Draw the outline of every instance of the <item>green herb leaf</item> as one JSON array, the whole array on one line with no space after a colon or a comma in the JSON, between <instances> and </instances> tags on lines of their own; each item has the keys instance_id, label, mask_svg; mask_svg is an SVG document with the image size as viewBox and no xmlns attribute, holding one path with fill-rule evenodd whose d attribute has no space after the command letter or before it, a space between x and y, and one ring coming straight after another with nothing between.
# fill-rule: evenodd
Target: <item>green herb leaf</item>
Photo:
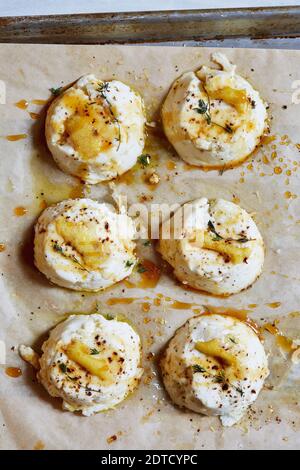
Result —
<instances>
[{"instance_id":1,"label":"green herb leaf","mask_svg":"<svg viewBox=\"0 0 300 470\"><path fill-rule=\"evenodd\" d=\"M227 124L224 126L211 120L210 123L216 126L217 126L222 129L226 132L230 134L234 133L233 132L233 130L230 125Z\"/></svg>"},{"instance_id":2,"label":"green herb leaf","mask_svg":"<svg viewBox=\"0 0 300 470\"><path fill-rule=\"evenodd\" d=\"M95 355L99 354L99 351L97 349L93 348L91 350L90 348L90 353L91 355Z\"/></svg>"},{"instance_id":3,"label":"green herb leaf","mask_svg":"<svg viewBox=\"0 0 300 470\"><path fill-rule=\"evenodd\" d=\"M212 232L215 236L214 241L217 241L222 239L224 238L217 233L215 228L211 220L209 220L208 225L209 231Z\"/></svg>"},{"instance_id":4,"label":"green herb leaf","mask_svg":"<svg viewBox=\"0 0 300 470\"><path fill-rule=\"evenodd\" d=\"M224 239L221 235L218 234L211 220L209 220L208 225L208 227L209 231L213 233L214 235L213 241L218 241ZM238 239L230 238L224 240L229 241L233 241L241 243L245 243L251 240L245 237L242 237Z\"/></svg>"},{"instance_id":5,"label":"green herb leaf","mask_svg":"<svg viewBox=\"0 0 300 470\"><path fill-rule=\"evenodd\" d=\"M115 317L110 314L103 314L104 318L107 320L113 320L114 318Z\"/></svg>"},{"instance_id":6,"label":"green herb leaf","mask_svg":"<svg viewBox=\"0 0 300 470\"><path fill-rule=\"evenodd\" d=\"M55 88L53 87L48 90L52 93L53 96L57 96L61 94L62 90L62 87Z\"/></svg>"},{"instance_id":7,"label":"green herb leaf","mask_svg":"<svg viewBox=\"0 0 300 470\"><path fill-rule=\"evenodd\" d=\"M221 128L226 132L232 134L233 130L230 125L227 124L224 126L213 121L212 121L210 108L210 99L208 94L207 91L203 85L203 87L204 91L207 97L207 102L206 102L202 99L198 100L198 107L194 108L195 111L200 114L206 116L204 116L208 124L211 125L209 124L215 125Z\"/></svg>"},{"instance_id":8,"label":"green herb leaf","mask_svg":"<svg viewBox=\"0 0 300 470\"><path fill-rule=\"evenodd\" d=\"M147 271L147 270L143 265L142 263L138 263L137 268L137 272L139 273L143 273Z\"/></svg>"},{"instance_id":9,"label":"green herb leaf","mask_svg":"<svg viewBox=\"0 0 300 470\"><path fill-rule=\"evenodd\" d=\"M143 168L147 167L150 163L151 159L151 156L148 154L143 154L138 157L138 161L139 163L142 167Z\"/></svg>"},{"instance_id":10,"label":"green herb leaf","mask_svg":"<svg viewBox=\"0 0 300 470\"><path fill-rule=\"evenodd\" d=\"M242 395L243 397L244 393L242 389L238 387L234 387L237 392L240 393L241 397Z\"/></svg>"},{"instance_id":11,"label":"green herb leaf","mask_svg":"<svg viewBox=\"0 0 300 470\"><path fill-rule=\"evenodd\" d=\"M100 95L106 102L113 120L117 125L118 129L118 144L117 151L119 150L121 142L121 129L119 120L117 118L114 113L111 102L108 98L106 93L110 91L109 88L109 83L107 82L102 82L104 83L100 84L97 90Z\"/></svg>"},{"instance_id":12,"label":"green herb leaf","mask_svg":"<svg viewBox=\"0 0 300 470\"><path fill-rule=\"evenodd\" d=\"M226 379L225 378L224 372L220 372L219 374L214 376L214 381L217 383L224 383Z\"/></svg>"},{"instance_id":13,"label":"green herb leaf","mask_svg":"<svg viewBox=\"0 0 300 470\"><path fill-rule=\"evenodd\" d=\"M240 243L245 243L249 241L249 239L245 237L244 237L234 240Z\"/></svg>"},{"instance_id":14,"label":"green herb leaf","mask_svg":"<svg viewBox=\"0 0 300 470\"><path fill-rule=\"evenodd\" d=\"M53 249L58 252L61 253L63 253L63 250L61 246L56 242L53 244Z\"/></svg>"},{"instance_id":15,"label":"green herb leaf","mask_svg":"<svg viewBox=\"0 0 300 470\"><path fill-rule=\"evenodd\" d=\"M202 373L206 372L206 369L201 366L197 364L196 364L192 366L194 374L195 373Z\"/></svg>"},{"instance_id":16,"label":"green herb leaf","mask_svg":"<svg viewBox=\"0 0 300 470\"><path fill-rule=\"evenodd\" d=\"M213 241L218 241L222 239L223 238L218 235L217 235L213 237Z\"/></svg>"},{"instance_id":17,"label":"green herb leaf","mask_svg":"<svg viewBox=\"0 0 300 470\"><path fill-rule=\"evenodd\" d=\"M76 377L72 377L68 375L67 374L67 378L72 381L76 381L78 379Z\"/></svg>"},{"instance_id":18,"label":"green herb leaf","mask_svg":"<svg viewBox=\"0 0 300 470\"><path fill-rule=\"evenodd\" d=\"M149 240L145 240L147 241L143 242L143 246L147 246L146 247L151 245L151 241Z\"/></svg>"},{"instance_id":19,"label":"green herb leaf","mask_svg":"<svg viewBox=\"0 0 300 470\"><path fill-rule=\"evenodd\" d=\"M67 368L66 364L62 363L59 364L59 368L63 373L67 373Z\"/></svg>"},{"instance_id":20,"label":"green herb leaf","mask_svg":"<svg viewBox=\"0 0 300 470\"><path fill-rule=\"evenodd\" d=\"M125 267L130 268L134 263L134 261L127 260L125 263Z\"/></svg>"},{"instance_id":21,"label":"green herb leaf","mask_svg":"<svg viewBox=\"0 0 300 470\"><path fill-rule=\"evenodd\" d=\"M233 130L230 125L227 124L223 127L225 131L231 134L233 133Z\"/></svg>"},{"instance_id":22,"label":"green herb leaf","mask_svg":"<svg viewBox=\"0 0 300 470\"><path fill-rule=\"evenodd\" d=\"M107 82L102 82L104 83L100 84L97 90L104 99L107 99L105 93L108 92L109 92L109 83Z\"/></svg>"},{"instance_id":23,"label":"green herb leaf","mask_svg":"<svg viewBox=\"0 0 300 470\"><path fill-rule=\"evenodd\" d=\"M201 114L205 114L208 110L208 103L205 103L205 101L201 99L199 100L198 101L198 106L197 108L193 108L195 109L197 113Z\"/></svg>"},{"instance_id":24,"label":"green herb leaf","mask_svg":"<svg viewBox=\"0 0 300 470\"><path fill-rule=\"evenodd\" d=\"M234 344L238 344L237 340L233 337L232 336L228 336L228 339Z\"/></svg>"},{"instance_id":25,"label":"green herb leaf","mask_svg":"<svg viewBox=\"0 0 300 470\"><path fill-rule=\"evenodd\" d=\"M198 107L194 108L194 109L198 114L205 115L205 118L208 124L211 124L210 107L210 103L208 95L207 94L208 100L207 104L203 99L198 100Z\"/></svg>"}]
</instances>

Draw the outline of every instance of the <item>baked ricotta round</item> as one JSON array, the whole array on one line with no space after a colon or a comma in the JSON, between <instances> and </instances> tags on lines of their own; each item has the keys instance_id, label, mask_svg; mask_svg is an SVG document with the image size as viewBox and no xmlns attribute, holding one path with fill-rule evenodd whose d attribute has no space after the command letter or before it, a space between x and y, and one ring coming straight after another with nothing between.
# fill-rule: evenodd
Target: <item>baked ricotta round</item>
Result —
<instances>
[{"instance_id":1,"label":"baked ricotta round","mask_svg":"<svg viewBox=\"0 0 300 470\"><path fill-rule=\"evenodd\" d=\"M60 286L75 290L94 291L105 289L130 275L136 263L134 235L135 237L135 228L133 220L125 213L118 213L112 205L95 201L87 198L63 201L44 210L37 222L35 228L34 252L35 266L52 282Z\"/></svg>"},{"instance_id":2,"label":"baked ricotta round","mask_svg":"<svg viewBox=\"0 0 300 470\"><path fill-rule=\"evenodd\" d=\"M98 313L89 315L73 315L52 330L48 339L42 346L43 353L40 359L40 369L37 377L52 397L63 398L63 409L73 412L80 411L86 416L112 408L121 402L137 387L143 371L140 365L141 359L141 347L139 335L135 331L128 323L114 319L108 320Z\"/></svg>"},{"instance_id":3,"label":"baked ricotta round","mask_svg":"<svg viewBox=\"0 0 300 470\"><path fill-rule=\"evenodd\" d=\"M95 184L102 181L110 180L127 171L134 166L144 147L144 132L145 116L143 102L139 94L135 92L127 85L117 80L107 81L98 80L94 75L85 75L69 88L61 93L51 104L48 111L46 121L46 141L55 161L63 171L78 177L90 184Z\"/></svg>"},{"instance_id":4,"label":"baked ricotta round","mask_svg":"<svg viewBox=\"0 0 300 470\"><path fill-rule=\"evenodd\" d=\"M236 73L236 66L231 64L225 55L219 53L214 53L211 60L220 65L220 69L203 66L196 72L187 72L174 82L166 98L162 108L162 118L165 134L181 158L190 164L212 169L231 167L240 163L250 155L259 143L262 136L267 129L267 116L266 105L258 93L249 82Z\"/></svg>"},{"instance_id":5,"label":"baked ricotta round","mask_svg":"<svg viewBox=\"0 0 300 470\"><path fill-rule=\"evenodd\" d=\"M261 273L264 260L264 247L262 238L256 224L248 213L236 204L222 199L209 200L204 197L185 204L177 210L173 216L162 224L158 250L162 256L174 269L175 276L183 283L196 289L216 295L227 296L238 292L250 286Z\"/></svg>"},{"instance_id":6,"label":"baked ricotta round","mask_svg":"<svg viewBox=\"0 0 300 470\"><path fill-rule=\"evenodd\" d=\"M255 332L245 323L233 317L216 314L200 315L189 320L179 329L169 343L161 362L163 381L167 391L174 403L181 407L185 407L201 414L220 416L223 425L230 426L239 421L249 405L255 401L269 373L266 354L263 346Z\"/></svg>"}]
</instances>

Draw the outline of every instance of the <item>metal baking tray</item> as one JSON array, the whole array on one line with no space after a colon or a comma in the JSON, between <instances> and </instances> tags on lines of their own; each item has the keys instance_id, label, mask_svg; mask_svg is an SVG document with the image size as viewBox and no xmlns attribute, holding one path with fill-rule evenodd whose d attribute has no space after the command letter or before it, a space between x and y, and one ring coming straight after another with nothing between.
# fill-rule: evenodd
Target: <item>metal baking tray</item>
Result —
<instances>
[{"instance_id":1,"label":"metal baking tray","mask_svg":"<svg viewBox=\"0 0 300 470\"><path fill-rule=\"evenodd\" d=\"M198 45L233 47L246 47L281 48L300 49L300 6L285 7L199 10L170 11L127 13L85 14L21 17L0 17L0 43L41 43L64 44L133 44Z\"/></svg>"}]
</instances>

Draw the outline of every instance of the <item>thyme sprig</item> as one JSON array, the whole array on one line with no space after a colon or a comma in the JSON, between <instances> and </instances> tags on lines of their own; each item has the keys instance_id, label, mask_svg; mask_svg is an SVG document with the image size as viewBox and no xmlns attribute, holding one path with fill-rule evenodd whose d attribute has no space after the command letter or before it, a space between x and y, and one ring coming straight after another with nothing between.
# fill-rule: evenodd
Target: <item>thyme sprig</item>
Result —
<instances>
[{"instance_id":1,"label":"thyme sprig","mask_svg":"<svg viewBox=\"0 0 300 470\"><path fill-rule=\"evenodd\" d=\"M226 239L219 234L216 230L211 220L209 220L208 225L208 230L214 234L214 238L213 241L225 240L226 241L233 241L241 243L246 243L252 240L245 237L241 237L237 239L232 238L230 237Z\"/></svg>"},{"instance_id":2,"label":"thyme sprig","mask_svg":"<svg viewBox=\"0 0 300 470\"><path fill-rule=\"evenodd\" d=\"M225 371L223 370L222 370L217 374L216 375L209 372L203 367L197 364L196 364L192 366L192 368L194 373L204 373L206 374L213 379L214 382L223 385L230 386L243 396L244 394L243 390L241 388L229 383L225 375Z\"/></svg>"},{"instance_id":3,"label":"thyme sprig","mask_svg":"<svg viewBox=\"0 0 300 470\"><path fill-rule=\"evenodd\" d=\"M230 134L234 133L232 128L228 123L224 126L215 122L216 121L212 121L211 114L211 107L210 98L208 93L205 87L203 85L203 89L207 97L207 102L206 102L202 99L198 99L198 105L194 110L199 114L204 115L208 125L212 124L221 128L226 132Z\"/></svg>"},{"instance_id":4,"label":"thyme sprig","mask_svg":"<svg viewBox=\"0 0 300 470\"><path fill-rule=\"evenodd\" d=\"M63 247L56 242L54 242L52 246L55 251L59 253L66 258L71 260L79 265L82 270L89 272L89 270L83 266L75 256L76 255L71 255L69 256L63 249Z\"/></svg>"},{"instance_id":5,"label":"thyme sprig","mask_svg":"<svg viewBox=\"0 0 300 470\"><path fill-rule=\"evenodd\" d=\"M201 366L197 364L196 364L192 366L194 374L195 373L202 373L207 372L206 369Z\"/></svg>"},{"instance_id":6,"label":"thyme sprig","mask_svg":"<svg viewBox=\"0 0 300 470\"><path fill-rule=\"evenodd\" d=\"M225 371L223 370L221 370L218 374L214 375L213 374L214 380L216 383L225 384L226 382Z\"/></svg>"},{"instance_id":7,"label":"thyme sprig","mask_svg":"<svg viewBox=\"0 0 300 470\"><path fill-rule=\"evenodd\" d=\"M208 222L208 227L209 231L213 233L215 237L214 240L214 241L218 241L224 239L221 235L218 234L214 226L214 225L210 219Z\"/></svg>"},{"instance_id":8,"label":"thyme sprig","mask_svg":"<svg viewBox=\"0 0 300 470\"><path fill-rule=\"evenodd\" d=\"M234 344L238 344L237 340L232 336L228 336L228 339Z\"/></svg>"},{"instance_id":9,"label":"thyme sprig","mask_svg":"<svg viewBox=\"0 0 300 470\"><path fill-rule=\"evenodd\" d=\"M206 119L207 123L209 124L211 123L211 119L209 107L208 101L206 104L205 101L203 99L199 99L198 102L198 107L194 108L194 110L199 114L203 114Z\"/></svg>"},{"instance_id":10,"label":"thyme sprig","mask_svg":"<svg viewBox=\"0 0 300 470\"><path fill-rule=\"evenodd\" d=\"M226 378L224 370L223 369L220 373L215 376L215 379L216 383L222 384L222 386L230 386L234 389L242 396L245 394L241 388L229 383L227 379Z\"/></svg>"},{"instance_id":11,"label":"thyme sprig","mask_svg":"<svg viewBox=\"0 0 300 470\"><path fill-rule=\"evenodd\" d=\"M245 237L241 237L241 238L234 240L235 239L231 239L240 243L245 243L251 240L249 240L249 239Z\"/></svg>"},{"instance_id":12,"label":"thyme sprig","mask_svg":"<svg viewBox=\"0 0 300 470\"><path fill-rule=\"evenodd\" d=\"M107 94L110 90L109 87L109 82L104 82L99 85L99 86L97 90L100 95L105 101L106 102L112 117L112 121L117 124L118 130L118 144L117 151L119 150L121 142L121 132L120 123L113 111L112 105L110 101L107 96Z\"/></svg>"},{"instance_id":13,"label":"thyme sprig","mask_svg":"<svg viewBox=\"0 0 300 470\"><path fill-rule=\"evenodd\" d=\"M67 380L71 381L72 382L76 381L79 378L77 377L72 377L69 375L68 374L68 369L66 365L67 364L61 363L59 364L59 368L66 376ZM100 390L95 390L87 386L84 387L80 386L80 389L82 389L88 392L101 393L103 392Z\"/></svg>"},{"instance_id":14,"label":"thyme sprig","mask_svg":"<svg viewBox=\"0 0 300 470\"><path fill-rule=\"evenodd\" d=\"M98 355L99 354L99 350L98 350L95 348L91 348L90 351L90 355Z\"/></svg>"}]
</instances>

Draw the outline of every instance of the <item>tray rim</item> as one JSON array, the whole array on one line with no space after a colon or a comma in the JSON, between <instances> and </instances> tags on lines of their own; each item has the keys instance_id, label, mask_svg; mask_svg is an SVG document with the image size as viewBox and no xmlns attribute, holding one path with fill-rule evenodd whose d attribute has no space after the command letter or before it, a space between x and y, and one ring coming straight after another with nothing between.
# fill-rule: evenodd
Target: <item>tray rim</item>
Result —
<instances>
[{"instance_id":1,"label":"tray rim","mask_svg":"<svg viewBox=\"0 0 300 470\"><path fill-rule=\"evenodd\" d=\"M0 17L0 43L38 43L61 44L122 44L171 41L200 41L242 38L262 39L273 38L291 38L300 37L300 6L210 9L176 10L148 12L96 13L82 14L22 16L18 17ZM177 27L180 22L181 32L179 37Z\"/></svg>"}]
</instances>

